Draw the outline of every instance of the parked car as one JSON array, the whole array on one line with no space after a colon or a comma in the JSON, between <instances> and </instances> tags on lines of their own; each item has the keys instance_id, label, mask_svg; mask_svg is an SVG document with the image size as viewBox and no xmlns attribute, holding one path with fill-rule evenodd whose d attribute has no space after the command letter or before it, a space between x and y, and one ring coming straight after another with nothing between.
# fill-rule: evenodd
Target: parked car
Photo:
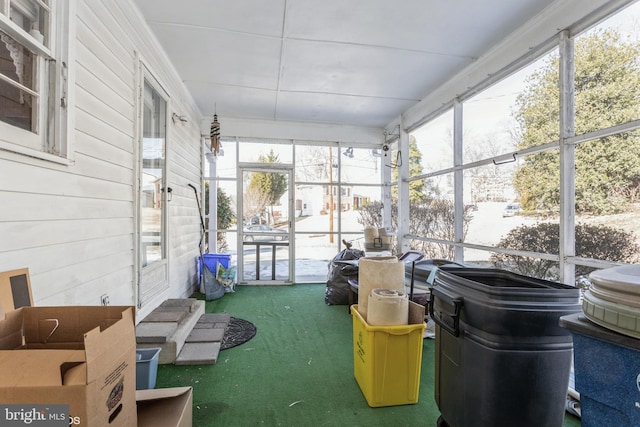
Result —
<instances>
[{"instance_id":1,"label":"parked car","mask_svg":"<svg viewBox=\"0 0 640 427\"><path fill-rule=\"evenodd\" d=\"M520 212L521 211L521 207L520 203L511 203L506 206L506 207L503 212L502 216L505 217L510 217L514 216Z\"/></svg>"},{"instance_id":2,"label":"parked car","mask_svg":"<svg viewBox=\"0 0 640 427\"><path fill-rule=\"evenodd\" d=\"M272 227L268 225L262 224L253 224L255 225L250 225L243 228L243 232L245 233L243 237L244 241L250 242L251 241L279 241L288 240L288 232L285 230Z\"/></svg>"}]
</instances>

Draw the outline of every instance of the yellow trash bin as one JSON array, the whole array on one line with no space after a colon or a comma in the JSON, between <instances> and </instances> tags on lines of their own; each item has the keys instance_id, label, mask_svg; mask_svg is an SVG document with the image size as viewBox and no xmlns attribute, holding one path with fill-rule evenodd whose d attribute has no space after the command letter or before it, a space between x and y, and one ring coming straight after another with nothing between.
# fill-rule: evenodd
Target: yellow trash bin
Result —
<instances>
[{"instance_id":1,"label":"yellow trash bin","mask_svg":"<svg viewBox=\"0 0 640 427\"><path fill-rule=\"evenodd\" d=\"M351 311L353 323L354 376L369 406L377 407L413 404L418 402L422 356L423 336L426 325L424 321L424 307L409 301L409 324L398 326L370 326L359 313L357 305L351 305Z\"/></svg>"}]
</instances>

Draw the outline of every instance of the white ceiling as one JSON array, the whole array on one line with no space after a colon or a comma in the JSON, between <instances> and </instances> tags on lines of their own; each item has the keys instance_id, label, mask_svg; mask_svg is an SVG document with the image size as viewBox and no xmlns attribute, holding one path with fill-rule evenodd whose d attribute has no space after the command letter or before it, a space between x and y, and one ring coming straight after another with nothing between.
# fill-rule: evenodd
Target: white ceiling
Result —
<instances>
[{"instance_id":1,"label":"white ceiling","mask_svg":"<svg viewBox=\"0 0 640 427\"><path fill-rule=\"evenodd\" d=\"M322 123L371 127L383 127L480 57L557 0L322 0L182 0L134 0L183 80L203 115L210 116L215 112L222 117Z\"/></svg>"}]
</instances>

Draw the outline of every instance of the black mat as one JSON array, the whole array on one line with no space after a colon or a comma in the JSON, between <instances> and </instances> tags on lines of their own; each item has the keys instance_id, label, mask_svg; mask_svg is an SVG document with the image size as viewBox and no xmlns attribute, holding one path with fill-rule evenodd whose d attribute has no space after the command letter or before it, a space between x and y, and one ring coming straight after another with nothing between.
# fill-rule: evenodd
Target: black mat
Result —
<instances>
[{"instance_id":1,"label":"black mat","mask_svg":"<svg viewBox=\"0 0 640 427\"><path fill-rule=\"evenodd\" d=\"M221 344L221 350L232 348L242 344L252 339L256 334L257 330L254 324L246 320L233 317L231 317L223 338Z\"/></svg>"}]
</instances>

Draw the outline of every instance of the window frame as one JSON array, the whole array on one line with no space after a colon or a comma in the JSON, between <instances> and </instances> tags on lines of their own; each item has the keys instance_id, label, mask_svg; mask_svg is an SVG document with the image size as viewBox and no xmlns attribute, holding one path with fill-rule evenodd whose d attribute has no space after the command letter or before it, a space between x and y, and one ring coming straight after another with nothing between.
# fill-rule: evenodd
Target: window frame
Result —
<instances>
[{"instance_id":1,"label":"window frame","mask_svg":"<svg viewBox=\"0 0 640 427\"><path fill-rule=\"evenodd\" d=\"M0 153L6 152L15 153L38 159L69 165L73 162L73 111L75 104L72 90L75 79L74 68L69 65L75 62L74 42L75 38L75 24L71 18L75 16L76 0L61 1L51 1L49 5L49 32L44 35L42 42L13 22L8 16L11 2L20 3L15 0L5 0L4 7L0 9L0 30L33 53L37 69L35 87L39 95L37 113L32 117L36 124L36 132L23 129L0 120ZM37 3L40 7L47 4L40 0L31 0L31 3Z\"/></svg>"},{"instance_id":2,"label":"window frame","mask_svg":"<svg viewBox=\"0 0 640 427\"><path fill-rule=\"evenodd\" d=\"M560 242L558 246L558 254L541 253L516 250L465 241L460 233L453 240L441 240L428 236L403 235L404 241L415 240L440 244L445 243L457 249L455 261L465 262L463 249L481 250L490 253L502 253L555 261L559 266L559 280L573 286L576 282L576 266L583 266L595 268L607 268L623 264L620 261L585 258L576 255L575 238L576 217L575 210L575 147L581 144L609 136L640 130L640 118L606 127L587 133L576 135L574 122L576 115L574 101L574 42L581 34L605 21L623 9L619 7L614 9L603 9L597 14L592 15L587 19L565 29L536 49L531 50L499 72L492 75L486 80L432 111L416 124L402 131L410 132L434 122L450 107L456 108L502 79L508 78L523 68L535 62L552 48L559 51L558 71L560 84L558 126L561 130L555 140L520 150L503 153L493 158L464 162L454 162L454 166L415 176L409 177L406 182L440 176L450 173L462 172L493 163L497 165L530 154L558 150L560 154L559 169L560 176L558 180L561 204L558 217L560 229ZM456 206L456 220L461 222L465 206L461 203ZM456 197L462 201L463 187L461 178L459 188L456 188ZM454 128L462 125L463 117L461 113L454 121ZM461 146L457 155L462 155ZM457 137L462 141L462 133Z\"/></svg>"},{"instance_id":3,"label":"window frame","mask_svg":"<svg viewBox=\"0 0 640 427\"><path fill-rule=\"evenodd\" d=\"M140 265L141 269L149 269L156 265L160 265L167 262L168 256L168 200L166 188L168 184L168 167L169 115L171 98L168 93L152 72L143 64L141 64L141 86L140 113L139 154L139 160L137 164L138 171L137 172L140 179L139 198L138 202L140 211L139 231L141 238L143 232L142 219L143 221L142 206L142 177L144 174L144 156L142 151L144 147L144 106L147 86L157 94L164 103L164 135L162 169L162 181L160 194L161 206L160 243L160 259L152 261L147 263L143 262L142 239L140 241L140 252L141 256Z\"/></svg>"}]
</instances>

